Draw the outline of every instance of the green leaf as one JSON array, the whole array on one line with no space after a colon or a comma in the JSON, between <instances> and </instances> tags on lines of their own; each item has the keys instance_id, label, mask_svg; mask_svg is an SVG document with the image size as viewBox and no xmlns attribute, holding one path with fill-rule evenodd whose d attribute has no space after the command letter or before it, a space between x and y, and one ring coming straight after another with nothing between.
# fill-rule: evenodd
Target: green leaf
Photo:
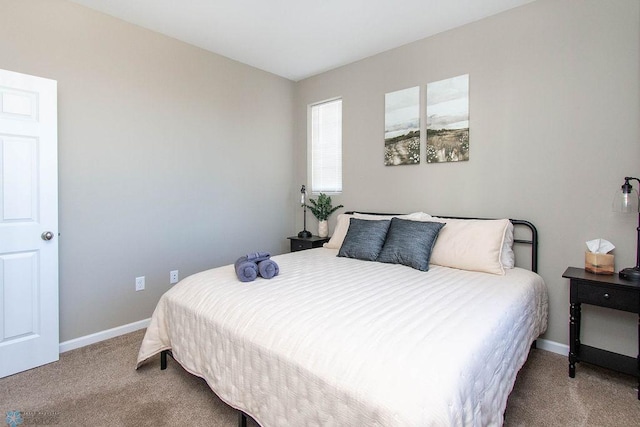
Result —
<instances>
[{"instance_id":1,"label":"green leaf","mask_svg":"<svg viewBox=\"0 0 640 427\"><path fill-rule=\"evenodd\" d=\"M343 205L333 207L331 197L321 192L316 200L310 198L309 200L310 204L305 205L313 214L319 221L327 220L330 215L338 209L343 207Z\"/></svg>"}]
</instances>

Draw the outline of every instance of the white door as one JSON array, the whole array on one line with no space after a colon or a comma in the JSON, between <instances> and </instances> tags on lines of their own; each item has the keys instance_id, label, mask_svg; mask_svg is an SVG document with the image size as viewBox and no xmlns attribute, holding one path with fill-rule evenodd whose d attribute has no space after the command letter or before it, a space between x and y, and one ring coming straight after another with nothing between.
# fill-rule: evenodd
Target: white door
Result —
<instances>
[{"instance_id":1,"label":"white door","mask_svg":"<svg viewBox=\"0 0 640 427\"><path fill-rule=\"evenodd\" d=\"M0 378L57 360L59 356L58 305L58 262L57 165L57 81L6 71L0 69Z\"/></svg>"}]
</instances>

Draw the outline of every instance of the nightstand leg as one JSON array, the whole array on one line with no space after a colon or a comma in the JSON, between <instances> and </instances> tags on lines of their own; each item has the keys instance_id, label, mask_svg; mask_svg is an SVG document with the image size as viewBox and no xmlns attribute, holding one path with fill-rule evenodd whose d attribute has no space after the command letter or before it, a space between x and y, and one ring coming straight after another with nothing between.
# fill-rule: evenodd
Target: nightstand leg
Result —
<instances>
[{"instance_id":1,"label":"nightstand leg","mask_svg":"<svg viewBox=\"0 0 640 427\"><path fill-rule=\"evenodd\" d=\"M569 355L569 376L574 379L575 376L575 365L578 359L577 357L577 353L579 345L580 323L581 308L579 303L570 303L570 325L569 334L570 332L569 343L570 348Z\"/></svg>"}]
</instances>

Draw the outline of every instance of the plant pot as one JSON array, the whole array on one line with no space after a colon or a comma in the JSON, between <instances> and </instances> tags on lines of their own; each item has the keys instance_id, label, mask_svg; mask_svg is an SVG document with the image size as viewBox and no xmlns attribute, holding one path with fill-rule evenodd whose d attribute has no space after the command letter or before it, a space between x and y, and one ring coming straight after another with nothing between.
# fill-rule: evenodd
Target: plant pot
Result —
<instances>
[{"instance_id":1,"label":"plant pot","mask_svg":"<svg viewBox=\"0 0 640 427\"><path fill-rule=\"evenodd\" d=\"M318 236L321 237L328 237L328 222L327 220L323 220L318 222Z\"/></svg>"}]
</instances>

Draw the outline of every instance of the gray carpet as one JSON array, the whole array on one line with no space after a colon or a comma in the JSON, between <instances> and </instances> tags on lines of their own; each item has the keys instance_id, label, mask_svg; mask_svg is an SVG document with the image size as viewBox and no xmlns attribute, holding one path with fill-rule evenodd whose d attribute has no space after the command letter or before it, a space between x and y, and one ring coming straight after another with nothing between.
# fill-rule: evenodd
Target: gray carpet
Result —
<instances>
[{"instance_id":1,"label":"gray carpet","mask_svg":"<svg viewBox=\"0 0 640 427\"><path fill-rule=\"evenodd\" d=\"M237 426L237 413L218 399L204 381L185 372L170 357L167 370L159 370L159 355L138 370L134 370L137 353L144 331L139 331L62 354L60 361L0 380L0 414L3 418L8 411L20 411L24 425L51 424L79 426ZM576 379L570 379L567 374L567 361L565 357L540 350L532 350L527 363L520 373L515 387L510 397L505 417L505 426L640 426L640 403L637 399L634 378L584 364L578 364ZM250 421L249 426L257 426Z\"/></svg>"}]
</instances>

